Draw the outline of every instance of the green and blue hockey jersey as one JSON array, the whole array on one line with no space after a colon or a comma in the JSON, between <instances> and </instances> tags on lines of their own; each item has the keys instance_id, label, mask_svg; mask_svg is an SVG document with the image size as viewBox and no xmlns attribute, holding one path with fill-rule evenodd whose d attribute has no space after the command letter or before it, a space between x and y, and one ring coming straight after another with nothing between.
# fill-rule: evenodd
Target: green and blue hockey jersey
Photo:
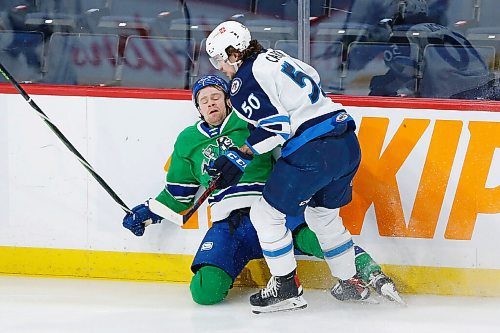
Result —
<instances>
[{"instance_id":1,"label":"green and blue hockey jersey","mask_svg":"<svg viewBox=\"0 0 500 333\"><path fill-rule=\"evenodd\" d=\"M166 177L166 184L164 189L155 199L177 212L181 212L189 208L193 203L197 192L201 186L207 188L211 179L206 170L215 160L232 146L241 147L249 135L247 123L239 118L235 112L231 113L220 126L211 128L205 122L200 121L182 131L176 141ZM214 191L208 199L208 203L211 207L211 217L214 222L224 219L235 209L250 207L254 200L260 196L268 176L273 166L273 158L271 152L253 157L253 161L248 165L243 176L238 185Z\"/></svg>"}]
</instances>

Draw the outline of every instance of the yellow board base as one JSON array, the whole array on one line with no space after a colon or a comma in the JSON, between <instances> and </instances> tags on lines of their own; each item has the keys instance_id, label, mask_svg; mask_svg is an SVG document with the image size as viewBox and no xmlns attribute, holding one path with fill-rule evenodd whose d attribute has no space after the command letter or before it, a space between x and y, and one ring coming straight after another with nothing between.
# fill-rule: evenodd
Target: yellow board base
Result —
<instances>
[{"instance_id":1,"label":"yellow board base","mask_svg":"<svg viewBox=\"0 0 500 333\"><path fill-rule=\"evenodd\" d=\"M0 247L0 274L48 277L85 278L175 282L188 283L192 276L190 265L194 256L187 255L140 253L100 251L17 247ZM500 270L486 269L467 269L435 267L382 265L384 272L394 280L399 290L403 293L472 296L500 296ZM311 261L299 260L298 267L299 276L304 287L322 289L331 288L334 283L327 266L323 261ZM265 285L270 277L264 260L254 260L247 266L236 281L234 285L255 287Z\"/></svg>"}]
</instances>

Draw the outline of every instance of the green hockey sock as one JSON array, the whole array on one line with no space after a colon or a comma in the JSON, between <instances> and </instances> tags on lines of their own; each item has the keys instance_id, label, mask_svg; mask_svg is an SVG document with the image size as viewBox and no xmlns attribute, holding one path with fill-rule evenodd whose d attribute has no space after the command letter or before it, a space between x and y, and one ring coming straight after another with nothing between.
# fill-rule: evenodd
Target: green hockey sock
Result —
<instances>
[{"instance_id":1,"label":"green hockey sock","mask_svg":"<svg viewBox=\"0 0 500 333\"><path fill-rule=\"evenodd\" d=\"M305 226L294 232L294 243L295 247L305 254L314 256L315 257L323 259L324 255L317 238L313 231L306 226ZM371 274L376 271L381 271L381 267L376 263L368 253L358 246L355 246L355 263L357 274L358 272L365 283L368 283Z\"/></svg>"},{"instance_id":2,"label":"green hockey sock","mask_svg":"<svg viewBox=\"0 0 500 333\"><path fill-rule=\"evenodd\" d=\"M195 303L206 305L212 305L221 302L227 296L228 292L231 287L233 282L231 277L226 272L219 268L214 266L202 266L196 273L191 280L190 287L192 297Z\"/></svg>"},{"instance_id":3,"label":"green hockey sock","mask_svg":"<svg viewBox=\"0 0 500 333\"><path fill-rule=\"evenodd\" d=\"M369 283L371 274L376 271L382 271L380 266L374 261L370 255L361 248L355 245L355 250L356 254L355 259L356 270L362 279L365 283Z\"/></svg>"},{"instance_id":4,"label":"green hockey sock","mask_svg":"<svg viewBox=\"0 0 500 333\"><path fill-rule=\"evenodd\" d=\"M314 232L307 227L308 226L304 226L294 233L294 243L295 247L305 254L310 255L321 259L325 258L323 252L319 244L319 242Z\"/></svg>"}]
</instances>

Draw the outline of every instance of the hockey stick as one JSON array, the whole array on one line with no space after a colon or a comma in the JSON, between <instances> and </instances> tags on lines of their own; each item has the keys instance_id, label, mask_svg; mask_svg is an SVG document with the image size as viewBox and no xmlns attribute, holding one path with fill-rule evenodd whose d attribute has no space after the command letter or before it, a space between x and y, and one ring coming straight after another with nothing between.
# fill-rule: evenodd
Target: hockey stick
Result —
<instances>
[{"instance_id":1,"label":"hockey stick","mask_svg":"<svg viewBox=\"0 0 500 333\"><path fill-rule=\"evenodd\" d=\"M183 226L217 187L215 183L216 177L210 184L208 188L204 191L194 204L185 214L181 214L177 213L158 201L153 199L149 200L148 205L150 210L154 213L180 226Z\"/></svg>"},{"instance_id":2,"label":"hockey stick","mask_svg":"<svg viewBox=\"0 0 500 333\"><path fill-rule=\"evenodd\" d=\"M119 204L126 213L133 213L124 202L111 188L103 179L92 167L79 152L64 135L52 122L48 117L32 99L0 62L0 72L17 90L29 104L32 108L36 110L41 118L57 136L73 154L77 157L79 161L90 173L106 191L111 196L115 202Z\"/></svg>"}]
</instances>

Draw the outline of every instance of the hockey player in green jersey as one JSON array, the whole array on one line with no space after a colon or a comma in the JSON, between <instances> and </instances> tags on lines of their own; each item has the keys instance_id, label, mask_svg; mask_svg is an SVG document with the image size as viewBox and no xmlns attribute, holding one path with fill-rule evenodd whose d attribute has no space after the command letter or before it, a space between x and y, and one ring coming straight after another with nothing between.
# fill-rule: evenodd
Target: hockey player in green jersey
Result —
<instances>
[{"instance_id":1,"label":"hockey player in green jersey","mask_svg":"<svg viewBox=\"0 0 500 333\"><path fill-rule=\"evenodd\" d=\"M207 232L198 249L191 267L194 274L190 286L192 297L196 303L208 305L221 302L226 296L234 281L250 260L263 257L256 232L249 219L250 206L261 194L267 178L273 167L274 159L271 153L255 156L237 185L214 191L208 199L211 209L212 226ZM201 120L182 131L176 140L164 189L154 200L178 212L186 211L193 203L195 195L200 186L208 187L211 179L207 171L218 157L228 151L243 144L249 133L246 123L233 112L228 98L229 87L223 79L213 74L200 78L195 84L193 90L193 101L200 113ZM380 268L364 250L356 246L356 267L360 277L367 284L371 284L377 291L390 299L400 300L392 281L382 272ZM323 259L323 253L315 235L306 225L302 217L287 217L287 226L292 230L296 249L303 253ZM142 236L148 223L160 223L162 218L151 211L148 202L132 208L133 213L124 216L123 225L137 236Z\"/></svg>"}]
</instances>

